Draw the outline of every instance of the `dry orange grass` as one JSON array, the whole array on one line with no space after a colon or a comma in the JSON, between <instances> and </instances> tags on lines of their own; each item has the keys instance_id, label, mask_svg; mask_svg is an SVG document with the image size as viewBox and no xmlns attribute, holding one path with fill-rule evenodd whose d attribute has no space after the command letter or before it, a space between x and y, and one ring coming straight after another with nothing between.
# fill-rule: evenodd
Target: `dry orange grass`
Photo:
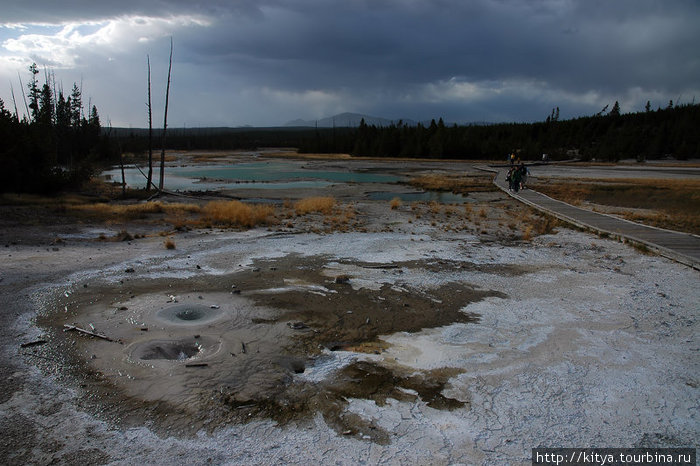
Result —
<instances>
[{"instance_id":1,"label":"dry orange grass","mask_svg":"<svg viewBox=\"0 0 700 466\"><path fill-rule=\"evenodd\" d=\"M390 208L393 210L395 210L399 208L402 204L401 198L395 197L390 201Z\"/></svg>"},{"instance_id":2,"label":"dry orange grass","mask_svg":"<svg viewBox=\"0 0 700 466\"><path fill-rule=\"evenodd\" d=\"M297 201L294 205L294 208L297 215L304 215L315 212L327 215L331 214L336 204L336 200L332 197L312 197Z\"/></svg>"},{"instance_id":3,"label":"dry orange grass","mask_svg":"<svg viewBox=\"0 0 700 466\"><path fill-rule=\"evenodd\" d=\"M105 219L126 220L144 218L152 214L174 214L197 213L200 209L199 205L184 203L164 203L158 201L136 204L115 204L101 203L68 205L67 209L78 213L82 213L87 215Z\"/></svg>"},{"instance_id":4,"label":"dry orange grass","mask_svg":"<svg viewBox=\"0 0 700 466\"><path fill-rule=\"evenodd\" d=\"M248 204L235 200L230 201L213 201L208 203L201 209L204 220L219 225L244 227L251 228L258 225L269 223L274 214L274 208L269 205L256 204L254 205Z\"/></svg>"},{"instance_id":5,"label":"dry orange grass","mask_svg":"<svg viewBox=\"0 0 700 466\"><path fill-rule=\"evenodd\" d=\"M462 193L490 191L494 191L497 189L493 184L489 176L463 176L440 174L429 174L412 178L409 182L410 185L426 190L439 191L450 191L456 193Z\"/></svg>"}]
</instances>

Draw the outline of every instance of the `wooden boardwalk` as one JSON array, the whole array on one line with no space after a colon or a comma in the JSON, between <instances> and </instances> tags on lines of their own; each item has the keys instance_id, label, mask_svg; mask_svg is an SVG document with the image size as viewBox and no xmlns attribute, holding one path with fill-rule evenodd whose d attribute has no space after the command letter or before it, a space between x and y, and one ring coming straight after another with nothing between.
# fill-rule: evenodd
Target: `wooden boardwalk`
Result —
<instances>
[{"instance_id":1,"label":"wooden boardwalk","mask_svg":"<svg viewBox=\"0 0 700 466\"><path fill-rule=\"evenodd\" d=\"M509 190L506 175L506 169L500 169L481 167L496 173L494 184L512 197L533 207L577 226L615 237L623 238L634 243L642 244L661 255L689 266L700 271L700 236L662 229L640 224L605 214L589 211L551 198L545 195L529 189L522 190L516 193Z\"/></svg>"}]
</instances>

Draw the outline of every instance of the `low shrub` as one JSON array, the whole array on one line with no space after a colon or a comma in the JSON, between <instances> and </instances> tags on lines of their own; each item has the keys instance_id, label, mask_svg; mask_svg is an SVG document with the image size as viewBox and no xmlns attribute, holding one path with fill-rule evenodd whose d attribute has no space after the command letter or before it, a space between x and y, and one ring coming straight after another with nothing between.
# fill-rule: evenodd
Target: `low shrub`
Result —
<instances>
[{"instance_id":1,"label":"low shrub","mask_svg":"<svg viewBox=\"0 0 700 466\"><path fill-rule=\"evenodd\" d=\"M251 228L258 225L269 223L270 218L274 216L274 207L269 205L257 204L248 204L235 200L230 201L213 201L206 204L201 210L205 221L218 225L235 226Z\"/></svg>"},{"instance_id":2,"label":"low shrub","mask_svg":"<svg viewBox=\"0 0 700 466\"><path fill-rule=\"evenodd\" d=\"M331 197L312 197L300 200L295 203L294 207L297 215L303 215L314 212L321 213L325 215L332 213L333 210L336 204L336 200Z\"/></svg>"}]
</instances>

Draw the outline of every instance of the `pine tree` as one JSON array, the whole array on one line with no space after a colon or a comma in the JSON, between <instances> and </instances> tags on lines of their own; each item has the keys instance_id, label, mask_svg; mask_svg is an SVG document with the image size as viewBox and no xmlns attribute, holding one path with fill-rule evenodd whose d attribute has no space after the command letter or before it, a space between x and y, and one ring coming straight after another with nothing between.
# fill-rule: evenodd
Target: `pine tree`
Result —
<instances>
[{"instance_id":1,"label":"pine tree","mask_svg":"<svg viewBox=\"0 0 700 466\"><path fill-rule=\"evenodd\" d=\"M610 116L615 116L613 117L620 116L620 106L618 101L615 101L613 107L609 113Z\"/></svg>"},{"instance_id":2,"label":"pine tree","mask_svg":"<svg viewBox=\"0 0 700 466\"><path fill-rule=\"evenodd\" d=\"M100 123L100 119L95 105L93 105L89 116L88 124L91 128L100 130L98 129L101 127Z\"/></svg>"},{"instance_id":3,"label":"pine tree","mask_svg":"<svg viewBox=\"0 0 700 466\"><path fill-rule=\"evenodd\" d=\"M36 117L36 121L45 126L52 126L54 121L54 107L53 94L51 88L47 82L42 87L40 94L39 107Z\"/></svg>"},{"instance_id":4,"label":"pine tree","mask_svg":"<svg viewBox=\"0 0 700 466\"><path fill-rule=\"evenodd\" d=\"M81 92L76 83L74 83L71 94L70 99L70 123L74 128L78 128L81 123L82 103L82 99Z\"/></svg>"},{"instance_id":5,"label":"pine tree","mask_svg":"<svg viewBox=\"0 0 700 466\"><path fill-rule=\"evenodd\" d=\"M70 98L66 101L62 91L59 91L58 97L56 101L56 124L62 131L70 127Z\"/></svg>"},{"instance_id":6,"label":"pine tree","mask_svg":"<svg viewBox=\"0 0 700 466\"><path fill-rule=\"evenodd\" d=\"M39 112L39 104L40 92L38 84L37 76L39 72L36 63L32 63L29 68L30 73L32 74L30 82L27 84L29 91L28 98L29 96L29 108L31 112L32 121L37 121Z\"/></svg>"}]
</instances>

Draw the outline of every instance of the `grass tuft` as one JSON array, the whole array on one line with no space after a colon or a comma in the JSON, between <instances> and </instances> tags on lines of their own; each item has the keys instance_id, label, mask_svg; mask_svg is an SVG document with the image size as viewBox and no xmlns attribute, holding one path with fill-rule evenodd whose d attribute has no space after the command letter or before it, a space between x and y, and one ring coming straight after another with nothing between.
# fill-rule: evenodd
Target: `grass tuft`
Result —
<instances>
[{"instance_id":1,"label":"grass tuft","mask_svg":"<svg viewBox=\"0 0 700 466\"><path fill-rule=\"evenodd\" d=\"M294 205L294 208L297 215L303 215L316 212L326 215L331 214L336 204L336 200L331 197L312 197L297 201Z\"/></svg>"},{"instance_id":2,"label":"grass tuft","mask_svg":"<svg viewBox=\"0 0 700 466\"><path fill-rule=\"evenodd\" d=\"M252 204L248 204L235 200L230 201L213 201L208 203L202 208L202 212L205 223L209 223L219 225L243 227L251 228L260 225L269 223L274 214L274 209L271 205Z\"/></svg>"},{"instance_id":3,"label":"grass tuft","mask_svg":"<svg viewBox=\"0 0 700 466\"><path fill-rule=\"evenodd\" d=\"M485 175L471 176L466 176L442 174L427 174L412 178L409 182L410 185L426 190L437 191L446 191L461 194L467 194L471 192L477 192L494 191L498 189L493 184L490 177Z\"/></svg>"}]
</instances>

